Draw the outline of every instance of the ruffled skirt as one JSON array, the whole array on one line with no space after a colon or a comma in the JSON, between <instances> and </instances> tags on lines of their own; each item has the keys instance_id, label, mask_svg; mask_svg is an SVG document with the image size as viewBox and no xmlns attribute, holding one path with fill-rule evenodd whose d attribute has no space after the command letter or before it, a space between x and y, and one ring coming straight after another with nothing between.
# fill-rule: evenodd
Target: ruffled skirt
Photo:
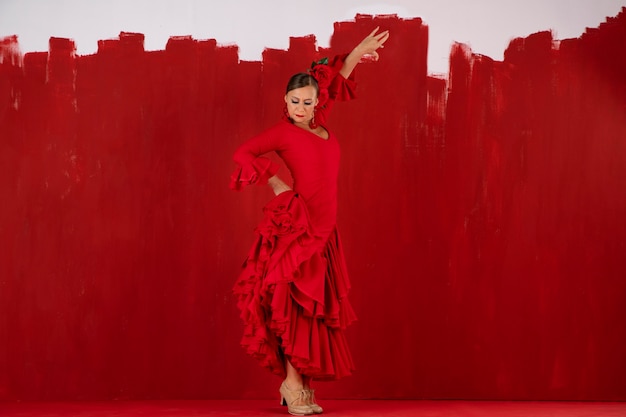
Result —
<instances>
[{"instance_id":1,"label":"ruffled skirt","mask_svg":"<svg viewBox=\"0 0 626 417\"><path fill-rule=\"evenodd\" d=\"M295 192L282 192L264 207L264 218L255 230L257 236L234 287L234 291L244 324L244 332L241 343L247 352L273 373L285 377L285 358L302 374L317 380L334 380L351 374L354 367L344 333L345 329L356 317L347 297L350 286L339 237L335 228L327 239L318 238L312 230L305 204Z\"/></svg>"}]
</instances>

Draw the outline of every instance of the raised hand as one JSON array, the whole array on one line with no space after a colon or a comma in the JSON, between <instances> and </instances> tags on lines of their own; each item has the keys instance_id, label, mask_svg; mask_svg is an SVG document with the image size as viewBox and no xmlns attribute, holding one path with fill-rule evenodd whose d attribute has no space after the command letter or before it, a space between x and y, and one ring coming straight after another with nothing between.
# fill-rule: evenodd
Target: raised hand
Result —
<instances>
[{"instance_id":1,"label":"raised hand","mask_svg":"<svg viewBox=\"0 0 626 417\"><path fill-rule=\"evenodd\" d=\"M380 48L384 48L384 44L388 39L390 34L388 30L377 33L380 27L377 27L366 37L348 54L340 71L339 72L344 78L348 78L358 63L368 61L378 61L380 57L377 51Z\"/></svg>"},{"instance_id":2,"label":"raised hand","mask_svg":"<svg viewBox=\"0 0 626 417\"><path fill-rule=\"evenodd\" d=\"M388 30L383 31L377 34L379 27L377 27L356 46L355 50L360 54L361 58L366 57L374 61L379 61L379 55L377 51L380 48L384 48L384 44L388 39L390 34Z\"/></svg>"}]
</instances>

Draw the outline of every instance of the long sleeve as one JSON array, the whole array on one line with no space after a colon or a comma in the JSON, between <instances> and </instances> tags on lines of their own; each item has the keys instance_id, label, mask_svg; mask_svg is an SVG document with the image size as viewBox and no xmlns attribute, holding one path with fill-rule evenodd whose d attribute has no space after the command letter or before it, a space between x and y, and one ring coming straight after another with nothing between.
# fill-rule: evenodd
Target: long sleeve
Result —
<instances>
[{"instance_id":1,"label":"long sleeve","mask_svg":"<svg viewBox=\"0 0 626 417\"><path fill-rule=\"evenodd\" d=\"M347 101L356 98L356 84L353 70L348 78L344 78L339 72L347 55L346 54L336 56L329 62L329 66L334 74L328 87L328 99L325 104L318 109L316 115L317 120L324 125L327 121L330 113L335 101Z\"/></svg>"},{"instance_id":2,"label":"long sleeve","mask_svg":"<svg viewBox=\"0 0 626 417\"><path fill-rule=\"evenodd\" d=\"M279 169L279 165L267 158L262 156L269 152L279 150L280 146L280 137L276 127L269 129L257 136L250 139L237 148L234 154L233 159L238 166L231 175L230 188L238 191L242 189L246 186L256 184L260 185L267 184L268 179L275 175Z\"/></svg>"}]
</instances>

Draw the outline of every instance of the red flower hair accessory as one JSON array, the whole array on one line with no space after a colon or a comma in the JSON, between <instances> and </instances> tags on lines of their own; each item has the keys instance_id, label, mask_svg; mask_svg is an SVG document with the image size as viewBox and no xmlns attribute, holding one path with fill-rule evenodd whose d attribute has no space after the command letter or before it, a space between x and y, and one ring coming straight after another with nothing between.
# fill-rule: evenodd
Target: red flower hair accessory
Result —
<instances>
[{"instance_id":1,"label":"red flower hair accessory","mask_svg":"<svg viewBox=\"0 0 626 417\"><path fill-rule=\"evenodd\" d=\"M318 61L317 62L313 61L309 70L309 74L315 78L319 87L318 107L323 108L328 100L329 98L329 94L328 89L334 76L334 72L328 64L328 58L325 57Z\"/></svg>"}]
</instances>

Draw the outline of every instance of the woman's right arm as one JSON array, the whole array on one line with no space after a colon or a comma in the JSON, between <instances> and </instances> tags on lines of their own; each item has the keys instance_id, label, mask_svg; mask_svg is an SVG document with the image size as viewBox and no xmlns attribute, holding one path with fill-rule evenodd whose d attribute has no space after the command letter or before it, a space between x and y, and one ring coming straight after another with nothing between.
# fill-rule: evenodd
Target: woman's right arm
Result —
<instances>
[{"instance_id":1,"label":"woman's right arm","mask_svg":"<svg viewBox=\"0 0 626 417\"><path fill-rule=\"evenodd\" d=\"M279 178L278 176L274 175L274 176L268 179L268 183L272 189L275 195L278 195L286 191L290 191L291 187L287 185L284 181Z\"/></svg>"},{"instance_id":2,"label":"woman's right arm","mask_svg":"<svg viewBox=\"0 0 626 417\"><path fill-rule=\"evenodd\" d=\"M273 151L280 150L280 136L275 128L271 128L266 131L250 139L238 147L233 156L233 159L237 165L237 168L231 176L231 180L230 187L235 190L242 190L245 186L256 184L260 185L269 184L276 194L291 188L275 175L280 166L263 155Z\"/></svg>"},{"instance_id":3,"label":"woman's right arm","mask_svg":"<svg viewBox=\"0 0 626 417\"><path fill-rule=\"evenodd\" d=\"M233 159L235 163L241 166L248 165L258 158L265 154L275 150L276 146L275 134L273 132L274 128L271 128L249 139L240 145L235 151L233 155Z\"/></svg>"}]
</instances>

